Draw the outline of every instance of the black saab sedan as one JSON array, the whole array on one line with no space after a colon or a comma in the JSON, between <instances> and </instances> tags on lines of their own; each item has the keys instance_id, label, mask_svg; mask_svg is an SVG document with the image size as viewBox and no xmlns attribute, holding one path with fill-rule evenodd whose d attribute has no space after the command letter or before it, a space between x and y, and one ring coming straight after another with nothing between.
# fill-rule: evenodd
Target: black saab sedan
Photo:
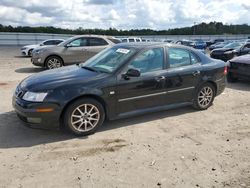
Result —
<instances>
[{"instance_id":1,"label":"black saab sedan","mask_svg":"<svg viewBox=\"0 0 250 188\"><path fill-rule=\"evenodd\" d=\"M239 56L247 54L250 52L250 43L234 42L227 45L226 45L222 48L215 49L211 51L210 56L211 57L217 59L224 60L222 61L227 61L231 59L236 56Z\"/></svg>"},{"instance_id":2,"label":"black saab sedan","mask_svg":"<svg viewBox=\"0 0 250 188\"><path fill-rule=\"evenodd\" d=\"M250 80L250 54L246 55L245 55L237 57L234 58L229 61L228 62L228 71L227 78L228 82L235 82L239 80L239 79Z\"/></svg>"},{"instance_id":3,"label":"black saab sedan","mask_svg":"<svg viewBox=\"0 0 250 188\"><path fill-rule=\"evenodd\" d=\"M124 43L105 50L88 60L84 63L80 64L42 72L29 77L22 81L17 87L13 99L13 105L18 116L24 121L30 124L60 124L76 135L86 135L95 132L97 128L101 126L105 119L116 119L146 113L178 107L191 104L197 109L204 110L211 106L215 96L219 95L225 88L225 77L227 70L224 62L212 59L200 52L186 46L157 43Z\"/></svg>"}]
</instances>

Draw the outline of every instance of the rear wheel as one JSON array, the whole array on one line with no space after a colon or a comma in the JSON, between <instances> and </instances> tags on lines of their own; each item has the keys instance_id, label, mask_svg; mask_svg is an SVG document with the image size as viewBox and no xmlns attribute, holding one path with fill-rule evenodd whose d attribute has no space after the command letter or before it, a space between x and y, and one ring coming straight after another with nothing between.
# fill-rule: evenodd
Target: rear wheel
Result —
<instances>
[{"instance_id":1,"label":"rear wheel","mask_svg":"<svg viewBox=\"0 0 250 188\"><path fill-rule=\"evenodd\" d=\"M45 67L48 69L53 69L58 68L63 66L63 62L62 62L61 58L60 58L56 56L52 56L48 58L47 59L45 63Z\"/></svg>"},{"instance_id":2,"label":"rear wheel","mask_svg":"<svg viewBox=\"0 0 250 188\"><path fill-rule=\"evenodd\" d=\"M84 98L76 101L71 104L66 110L63 117L64 126L72 133L78 136L82 136L87 135L94 133L97 129L97 128L103 124L105 117L105 112L103 106L97 101L91 98Z\"/></svg>"},{"instance_id":3,"label":"rear wheel","mask_svg":"<svg viewBox=\"0 0 250 188\"><path fill-rule=\"evenodd\" d=\"M195 95L195 96L194 100L193 105L194 108L200 110L204 110L208 108L212 105L215 95L215 88L212 84L208 83L204 83L201 87L200 86Z\"/></svg>"}]
</instances>

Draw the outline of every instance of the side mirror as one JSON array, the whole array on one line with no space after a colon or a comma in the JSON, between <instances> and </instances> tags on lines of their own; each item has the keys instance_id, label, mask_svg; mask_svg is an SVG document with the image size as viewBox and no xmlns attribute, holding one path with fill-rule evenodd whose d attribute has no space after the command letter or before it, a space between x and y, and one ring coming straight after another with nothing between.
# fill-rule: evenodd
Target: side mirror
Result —
<instances>
[{"instance_id":1,"label":"side mirror","mask_svg":"<svg viewBox=\"0 0 250 188\"><path fill-rule=\"evenodd\" d=\"M139 77L141 74L139 70L135 69L129 69L123 76L124 79L129 79L129 77Z\"/></svg>"},{"instance_id":2,"label":"side mirror","mask_svg":"<svg viewBox=\"0 0 250 188\"><path fill-rule=\"evenodd\" d=\"M41 43L40 46L41 46L45 45Z\"/></svg>"},{"instance_id":3,"label":"side mirror","mask_svg":"<svg viewBox=\"0 0 250 188\"><path fill-rule=\"evenodd\" d=\"M65 47L67 48L72 47L72 44L68 43L70 44L66 44Z\"/></svg>"}]
</instances>

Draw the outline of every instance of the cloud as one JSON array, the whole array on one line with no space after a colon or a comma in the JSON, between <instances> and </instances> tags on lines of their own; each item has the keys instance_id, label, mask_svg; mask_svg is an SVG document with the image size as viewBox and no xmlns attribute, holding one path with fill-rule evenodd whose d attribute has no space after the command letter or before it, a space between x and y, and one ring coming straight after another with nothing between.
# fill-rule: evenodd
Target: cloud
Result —
<instances>
[{"instance_id":1,"label":"cloud","mask_svg":"<svg viewBox=\"0 0 250 188\"><path fill-rule=\"evenodd\" d=\"M45 26L51 25L51 26L67 28L76 28L80 27L85 28L105 28L114 27L118 29L148 28L155 29L165 29L177 27L190 26L195 23L215 21L232 24L240 24L245 23L250 24L250 1L242 0L156 0L70 0L28 0L0 0L0 10L1 24L9 25L10 24L14 25Z\"/></svg>"}]
</instances>

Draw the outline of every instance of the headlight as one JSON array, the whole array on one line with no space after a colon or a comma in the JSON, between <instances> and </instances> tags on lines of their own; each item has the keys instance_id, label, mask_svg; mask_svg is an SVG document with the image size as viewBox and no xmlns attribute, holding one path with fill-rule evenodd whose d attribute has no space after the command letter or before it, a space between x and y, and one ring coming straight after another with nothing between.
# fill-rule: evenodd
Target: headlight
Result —
<instances>
[{"instance_id":1,"label":"headlight","mask_svg":"<svg viewBox=\"0 0 250 188\"><path fill-rule=\"evenodd\" d=\"M43 52L45 50L41 49L39 50L34 50L33 53L39 54Z\"/></svg>"},{"instance_id":2,"label":"headlight","mask_svg":"<svg viewBox=\"0 0 250 188\"><path fill-rule=\"evenodd\" d=\"M26 92L23 97L23 101L24 100L32 102L42 102L44 100L48 93L40 93L30 92Z\"/></svg>"}]
</instances>

